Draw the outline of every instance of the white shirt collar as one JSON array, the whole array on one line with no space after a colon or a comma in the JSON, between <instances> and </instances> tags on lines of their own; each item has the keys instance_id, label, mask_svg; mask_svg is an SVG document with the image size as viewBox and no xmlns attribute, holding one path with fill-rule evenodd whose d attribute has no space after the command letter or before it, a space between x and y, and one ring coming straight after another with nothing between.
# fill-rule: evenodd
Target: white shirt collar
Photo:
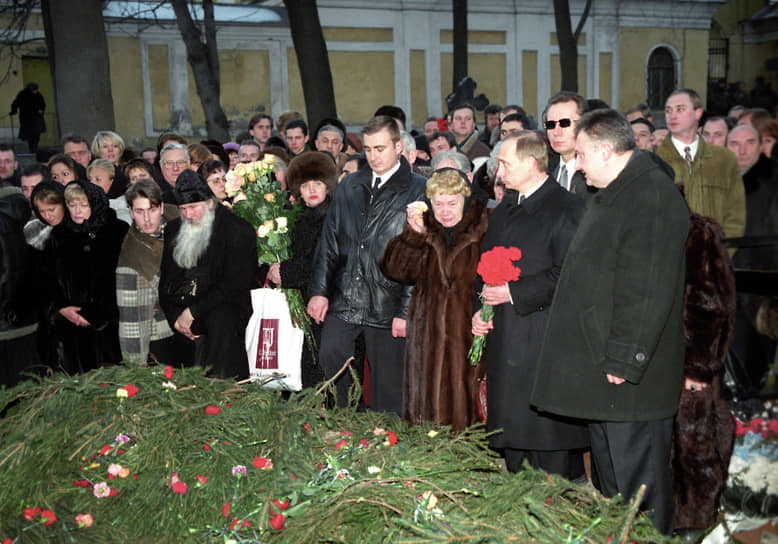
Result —
<instances>
[{"instance_id":1,"label":"white shirt collar","mask_svg":"<svg viewBox=\"0 0 778 544\"><path fill-rule=\"evenodd\" d=\"M400 160L392 168L380 176L381 182L378 188L383 187L388 180L397 172L400 166ZM376 178L378 177L374 171L370 171L372 172L371 186L374 185Z\"/></svg>"},{"instance_id":2,"label":"white shirt collar","mask_svg":"<svg viewBox=\"0 0 778 544\"><path fill-rule=\"evenodd\" d=\"M671 135L671 141L681 157L683 158L685 154L685 148L688 147L690 148L690 154L693 160L696 156L697 151L699 144L699 136L696 137L694 141L690 144L686 144L677 139Z\"/></svg>"},{"instance_id":3,"label":"white shirt collar","mask_svg":"<svg viewBox=\"0 0 778 544\"><path fill-rule=\"evenodd\" d=\"M547 179L548 181L548 176L546 176L538 183L526 192L520 194L519 198L523 197L522 196L526 199L530 197L544 184Z\"/></svg>"}]
</instances>

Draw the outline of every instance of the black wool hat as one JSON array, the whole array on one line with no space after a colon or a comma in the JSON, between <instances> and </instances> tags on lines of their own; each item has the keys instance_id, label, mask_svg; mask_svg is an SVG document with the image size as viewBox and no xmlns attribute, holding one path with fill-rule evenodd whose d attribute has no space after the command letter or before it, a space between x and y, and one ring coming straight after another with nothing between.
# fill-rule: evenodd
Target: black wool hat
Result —
<instances>
[{"instance_id":1,"label":"black wool hat","mask_svg":"<svg viewBox=\"0 0 778 544\"><path fill-rule=\"evenodd\" d=\"M186 169L177 177L174 191L178 205L188 204L196 202L200 202L208 200L214 197L213 193L204 178L196 172Z\"/></svg>"},{"instance_id":2,"label":"black wool hat","mask_svg":"<svg viewBox=\"0 0 778 544\"><path fill-rule=\"evenodd\" d=\"M327 187L327 193L332 195L338 183L337 172L337 168L333 160L329 154L317 151L309 151L299 155L293 159L289 164L286 176L287 187L292 194L298 199L300 195L300 188L302 184L308 181L315 180L322 181Z\"/></svg>"}]
</instances>

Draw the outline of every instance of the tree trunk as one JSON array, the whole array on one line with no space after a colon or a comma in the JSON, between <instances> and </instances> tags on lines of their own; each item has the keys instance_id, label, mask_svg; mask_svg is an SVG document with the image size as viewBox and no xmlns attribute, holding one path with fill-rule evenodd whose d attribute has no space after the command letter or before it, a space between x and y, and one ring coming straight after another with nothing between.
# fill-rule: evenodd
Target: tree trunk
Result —
<instances>
[{"instance_id":1,"label":"tree trunk","mask_svg":"<svg viewBox=\"0 0 778 544\"><path fill-rule=\"evenodd\" d=\"M590 11L592 0L587 0L580 20L574 33L572 28L569 5L569 0L554 0L554 9L557 38L560 56L561 80L561 90L578 92L577 47L578 40Z\"/></svg>"},{"instance_id":2,"label":"tree trunk","mask_svg":"<svg viewBox=\"0 0 778 544\"><path fill-rule=\"evenodd\" d=\"M467 0L453 0L453 71L452 92L456 92L458 83L468 76L468 35L467 12Z\"/></svg>"},{"instance_id":3,"label":"tree trunk","mask_svg":"<svg viewBox=\"0 0 778 544\"><path fill-rule=\"evenodd\" d=\"M216 38L216 28L212 0L202 0L202 4L205 34L202 33L193 20L189 9L187 0L170 0L175 12L177 23L187 50L188 60L191 67L205 117L208 138L224 142L229 141L229 123L220 103L220 71Z\"/></svg>"},{"instance_id":4,"label":"tree trunk","mask_svg":"<svg viewBox=\"0 0 778 544\"><path fill-rule=\"evenodd\" d=\"M54 87L58 122L61 132L65 133L72 132L90 139L98 130L115 130L115 121L111 88L108 49L104 26L101 0L81 0L76 10L70 3L56 0L41 0L41 8Z\"/></svg>"},{"instance_id":5,"label":"tree trunk","mask_svg":"<svg viewBox=\"0 0 778 544\"><path fill-rule=\"evenodd\" d=\"M337 117L336 105L331 70L326 46L315 0L284 0L288 15L290 27L298 63L303 90L309 127L314 128L323 119L329 117Z\"/></svg>"},{"instance_id":6,"label":"tree trunk","mask_svg":"<svg viewBox=\"0 0 778 544\"><path fill-rule=\"evenodd\" d=\"M570 17L569 0L554 0L554 8L557 38L559 48L561 75L561 90L578 92L577 51L577 43L572 31L572 27Z\"/></svg>"}]
</instances>

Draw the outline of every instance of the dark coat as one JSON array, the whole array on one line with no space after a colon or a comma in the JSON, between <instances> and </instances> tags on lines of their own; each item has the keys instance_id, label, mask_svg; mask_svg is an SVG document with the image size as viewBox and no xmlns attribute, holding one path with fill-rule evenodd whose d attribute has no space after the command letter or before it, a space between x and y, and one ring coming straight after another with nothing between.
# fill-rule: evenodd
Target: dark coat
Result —
<instances>
[{"instance_id":1,"label":"dark coat","mask_svg":"<svg viewBox=\"0 0 778 544\"><path fill-rule=\"evenodd\" d=\"M394 317L406 318L413 288L387 279L379 268L379 260L390 240L402 232L406 219L406 206L410 203L424 198L426 179L413 173L404 157L400 157L400 168L382 187L374 197L371 192L372 172L368 165L343 179L337 188L326 217L314 260L309 296L323 296L329 299L328 313L350 324L389 328Z\"/></svg>"},{"instance_id":2,"label":"dark coat","mask_svg":"<svg viewBox=\"0 0 778 544\"><path fill-rule=\"evenodd\" d=\"M683 315L684 257L689 225L689 213L682 197L662 167L648 153L636 150L619 176L589 201L585 215L569 249L559 281L545 335L531 402L541 410L598 421L651 421L673 416L677 409L682 382L684 351ZM624 384L616 386L606 382L606 372L626 379Z\"/></svg>"},{"instance_id":3,"label":"dark coat","mask_svg":"<svg viewBox=\"0 0 778 544\"><path fill-rule=\"evenodd\" d=\"M26 88L18 93L12 104L11 116L19 112L19 138L22 140L28 140L31 138L37 138L41 133L46 132L45 120L43 115L46 108L45 100L40 92L32 92Z\"/></svg>"},{"instance_id":4,"label":"dark coat","mask_svg":"<svg viewBox=\"0 0 778 544\"><path fill-rule=\"evenodd\" d=\"M494 307L494 328L487 337L486 343L488 418L488 430L503 428L503 432L489 437L492 447L533 450L555 450L580 448L589 445L585 426L558 417L540 413L530 406L530 394L537 366L543 332L568 246L573 238L584 211L584 200L564 190L553 178L547 178L540 188L517 206L517 192L509 190L492 215L483 245L483 251L499 246L518 247L523 255L517 264L521 271L519 279L509 284L513 304L507 303ZM476 288L480 291L482 283L479 277Z\"/></svg>"},{"instance_id":5,"label":"dark coat","mask_svg":"<svg viewBox=\"0 0 778 544\"><path fill-rule=\"evenodd\" d=\"M197 363L212 366L216 375L220 377L245 377L248 373L248 364L243 340L247 324L252 312L250 290L256 286L255 275L257 268L256 235L251 225L222 206L215 205L215 216L211 241L195 268L190 270L181 268L172 257L182 219L178 217L165 226L165 239L160 272L159 297L160 304L172 329L178 316L188 307L194 318L192 333L206 335L205 342L224 341L224 335L230 334L234 341L221 343L230 353L221 353L221 357L214 359L210 346L203 349ZM223 316L222 322L209 325L215 316Z\"/></svg>"},{"instance_id":6,"label":"dark coat","mask_svg":"<svg viewBox=\"0 0 778 544\"><path fill-rule=\"evenodd\" d=\"M53 306L54 325L57 336L62 340L64 348L63 368L71 373L88 371L105 363L116 363L122 360L118 337L118 309L116 301L115 271L121 246L128 228L127 224L117 219L114 211L108 207L107 197L100 188L87 182L79 182L84 189L91 207L91 217L80 226L71 222L69 216L53 229L49 242L44 250L43 264ZM57 310L68 306L81 306L80 314L91 324L86 327L75 326L59 314Z\"/></svg>"},{"instance_id":7,"label":"dark coat","mask_svg":"<svg viewBox=\"0 0 778 544\"><path fill-rule=\"evenodd\" d=\"M381 260L381 268L390 279L415 286L409 310L405 359L403 398L403 417L415 424L430 420L440 425L451 425L456 432L478 421L477 400L477 367L471 366L467 358L467 353L472 342L471 325L471 306L475 291L475 281L482 240L488 226L488 213L483 202L472 200L461 221L453 229L448 246L445 230L430 211L424 214L426 233L419 234L406 225L402 234L390 241Z\"/></svg>"},{"instance_id":8,"label":"dark coat","mask_svg":"<svg viewBox=\"0 0 778 544\"><path fill-rule=\"evenodd\" d=\"M30 215L30 207L22 192L0 197L0 385L14 386L18 381L20 374L39 362L36 346L37 310L39 306L38 296L40 284L37 278L33 249L26 244L23 232L23 228Z\"/></svg>"},{"instance_id":9,"label":"dark coat","mask_svg":"<svg viewBox=\"0 0 778 544\"><path fill-rule=\"evenodd\" d=\"M325 217L331 201L328 197L324 202L313 208L305 207L303 213L294 227L292 232L291 259L280 263L280 271L282 282L282 287L292 289L299 289L306 301L309 299L308 290L313 260ZM307 341L303 345L302 364L302 387L312 387L324 380L324 374L310 350ZM322 326L311 320L311 328L317 345L319 345Z\"/></svg>"},{"instance_id":10,"label":"dark coat","mask_svg":"<svg viewBox=\"0 0 778 544\"><path fill-rule=\"evenodd\" d=\"M686 344L684 376L709 385L701 391L682 390L678 412L674 424L672 461L673 491L675 507L674 524L676 529L689 528L703 529L713 525L717 518L720 496L726 485L729 465L734 439L734 420L722 391L721 377L734 326L735 304L735 280L729 256L725 248L723 232L713 220L693 213L687 242L684 317Z\"/></svg>"}]
</instances>

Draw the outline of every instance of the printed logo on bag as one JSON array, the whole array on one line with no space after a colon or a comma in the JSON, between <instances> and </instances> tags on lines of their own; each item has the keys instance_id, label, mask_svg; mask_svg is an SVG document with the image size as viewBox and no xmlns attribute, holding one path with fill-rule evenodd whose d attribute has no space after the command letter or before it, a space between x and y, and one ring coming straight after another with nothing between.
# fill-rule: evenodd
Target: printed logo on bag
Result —
<instances>
[{"instance_id":1,"label":"printed logo on bag","mask_svg":"<svg viewBox=\"0 0 778 544\"><path fill-rule=\"evenodd\" d=\"M279 319L268 319L262 318L260 321L260 334L257 349L256 368L261 369L279 369L278 352L278 343Z\"/></svg>"}]
</instances>

